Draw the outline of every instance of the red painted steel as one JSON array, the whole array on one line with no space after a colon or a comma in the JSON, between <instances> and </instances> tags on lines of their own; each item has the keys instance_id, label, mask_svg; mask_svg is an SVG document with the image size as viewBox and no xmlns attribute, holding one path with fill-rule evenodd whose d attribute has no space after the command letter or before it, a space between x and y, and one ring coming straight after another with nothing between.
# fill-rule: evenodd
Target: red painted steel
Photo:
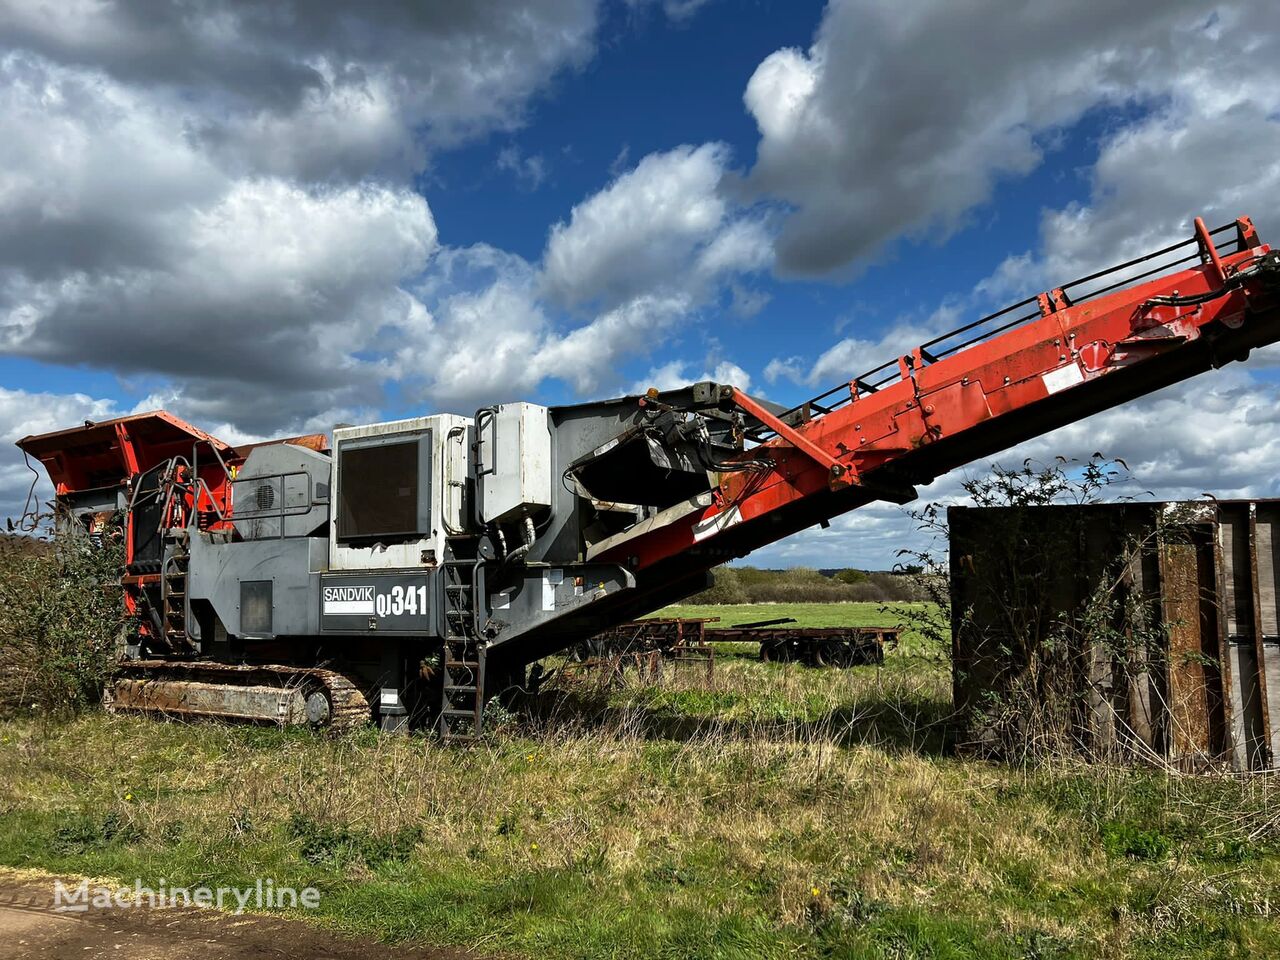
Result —
<instances>
[{"instance_id":1,"label":"red painted steel","mask_svg":"<svg viewBox=\"0 0 1280 960\"><path fill-rule=\"evenodd\" d=\"M226 469L242 463L242 459L230 445L162 410L97 422L87 421L81 426L18 440L19 448L45 465L59 497L88 490L117 488L132 496L140 476L172 463L167 479L175 496L164 499L164 509L158 520L160 527L183 527L194 511L203 529L222 529L230 512L231 478ZM153 532L138 529L139 519L133 510L123 517L126 573L122 580L126 610L135 615L143 606L142 592L149 586L160 584L160 572L135 568L137 543ZM145 634L153 628L144 622L140 628ZM93 517L95 527L102 520Z\"/></svg>"},{"instance_id":2,"label":"red painted steel","mask_svg":"<svg viewBox=\"0 0 1280 960\"><path fill-rule=\"evenodd\" d=\"M120 484L176 455L190 456L195 442L207 443L225 456L232 450L227 444L165 411L155 411L96 422L87 421L81 426L21 439L16 443L24 452L41 461L47 469L58 495Z\"/></svg>"},{"instance_id":3,"label":"red painted steel","mask_svg":"<svg viewBox=\"0 0 1280 960\"><path fill-rule=\"evenodd\" d=\"M733 540L728 553L738 556L813 523L885 496L876 486L877 473L902 462L921 462L920 452L948 440L946 454L926 462L927 479L993 451L966 442L965 437L1022 414L1013 443L1125 400L1103 397L1099 387L1115 378L1140 379L1136 372L1156 358L1187 350L1209 330L1241 328L1248 310L1267 309L1269 324L1280 318L1271 290L1248 281L1216 298L1207 297L1223 288L1223 280L1271 251L1258 240L1246 217L1235 224L1238 252L1222 257L1200 219L1195 221L1201 264L1071 305L1061 287L1032 299L1041 315L937 360L923 346L899 358L897 381L872 388L858 377L848 384L849 401L778 434L739 458L770 461L766 468L722 474L710 504L608 549L598 559L619 561L640 571L687 553L712 550L718 537ZM866 490L862 499L832 497L817 503L829 491L830 461L843 467L845 477L856 478L845 494ZM1207 300L1196 304L1151 302L1157 298L1187 299L1204 296ZM793 521L804 501L815 501L800 521ZM1194 369L1167 376L1169 383L1199 371ZM1071 416L1061 416L1065 402L1071 402ZM738 404L758 416L757 408Z\"/></svg>"},{"instance_id":4,"label":"red painted steel","mask_svg":"<svg viewBox=\"0 0 1280 960\"><path fill-rule=\"evenodd\" d=\"M740 390L733 388L733 403L773 430L784 440L807 455L828 471L828 483L834 489L847 486L854 480L850 475L850 465L841 463L832 455L808 439L804 434L784 423L753 399Z\"/></svg>"}]
</instances>

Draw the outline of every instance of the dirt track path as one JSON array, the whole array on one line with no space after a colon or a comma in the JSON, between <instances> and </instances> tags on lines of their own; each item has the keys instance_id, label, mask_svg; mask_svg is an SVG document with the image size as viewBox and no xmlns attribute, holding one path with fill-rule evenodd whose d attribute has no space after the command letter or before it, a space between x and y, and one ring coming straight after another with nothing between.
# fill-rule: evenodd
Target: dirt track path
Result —
<instances>
[{"instance_id":1,"label":"dirt track path","mask_svg":"<svg viewBox=\"0 0 1280 960\"><path fill-rule=\"evenodd\" d=\"M82 914L52 912L54 877L0 870L0 960L95 960L109 957L115 960L279 960L361 960L384 957L394 960L479 960L479 956L466 951L435 948L390 947L369 939L346 937L302 921L247 915L236 916L211 910L130 908L88 911Z\"/></svg>"}]
</instances>

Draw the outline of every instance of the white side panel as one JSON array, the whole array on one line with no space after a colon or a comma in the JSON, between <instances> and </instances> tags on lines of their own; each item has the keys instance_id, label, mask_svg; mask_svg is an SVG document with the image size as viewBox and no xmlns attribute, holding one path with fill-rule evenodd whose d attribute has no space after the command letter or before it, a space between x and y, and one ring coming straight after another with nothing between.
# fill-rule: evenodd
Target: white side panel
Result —
<instances>
[{"instance_id":1,"label":"white side panel","mask_svg":"<svg viewBox=\"0 0 1280 960\"><path fill-rule=\"evenodd\" d=\"M425 535L409 541L378 546L349 546L338 543L336 519L329 524L330 570L359 570L424 568L423 551L432 551L437 562L443 560L445 538L448 531L446 521L456 530L464 524L462 495L467 475L468 450L467 429L471 424L471 419L453 415L437 415L363 426L338 428L333 433L334 455L333 493L334 517L341 500L341 470L337 468L342 442L347 440L431 431L430 484L430 531Z\"/></svg>"},{"instance_id":2,"label":"white side panel","mask_svg":"<svg viewBox=\"0 0 1280 960\"><path fill-rule=\"evenodd\" d=\"M530 403L513 403L498 406L491 421L483 423L478 431L480 447L480 493L483 518L486 523L515 520L538 509L550 507L552 500L552 442L547 408Z\"/></svg>"}]
</instances>

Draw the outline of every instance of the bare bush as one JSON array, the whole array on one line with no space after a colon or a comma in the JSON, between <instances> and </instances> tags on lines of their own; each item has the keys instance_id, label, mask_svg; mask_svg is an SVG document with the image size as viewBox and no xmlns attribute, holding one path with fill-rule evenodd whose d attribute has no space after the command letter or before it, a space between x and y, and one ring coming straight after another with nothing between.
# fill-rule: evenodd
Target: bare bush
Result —
<instances>
[{"instance_id":1,"label":"bare bush","mask_svg":"<svg viewBox=\"0 0 1280 960\"><path fill-rule=\"evenodd\" d=\"M953 609L946 554L950 539L944 505L930 504L912 513L920 529L934 535L934 549L903 552L922 573L915 577L943 615L904 611L902 615L927 639L940 643L959 635L966 651L982 650L981 654L955 661L956 691L965 690L963 745L980 752L1012 759L1078 754L1078 720L1087 691L1075 681L1087 671L1095 650L1105 648L1115 656L1133 658L1132 648L1152 642L1127 607L1132 605L1123 587L1131 555L1149 545L1131 543L1100 580L1100 586L1075 609L1063 610L1058 585L1076 574L1074 552L1040 548L1047 540L1036 508L1061 503L1085 504L1099 502L1106 487L1128 479L1127 465L1095 455L1085 464L1060 459L1047 466L1029 460L1013 471L996 465L989 474L963 483L974 507L1004 507L998 518L985 518L982 558L966 557L971 583L969 607ZM1079 530L1058 529L1053 532L1065 544L1079 539Z\"/></svg>"}]
</instances>

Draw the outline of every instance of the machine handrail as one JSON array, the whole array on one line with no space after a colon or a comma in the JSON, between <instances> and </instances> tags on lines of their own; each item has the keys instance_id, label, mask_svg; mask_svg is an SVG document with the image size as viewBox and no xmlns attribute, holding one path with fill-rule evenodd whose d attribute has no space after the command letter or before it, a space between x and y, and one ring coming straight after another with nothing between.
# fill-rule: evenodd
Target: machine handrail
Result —
<instances>
[{"instance_id":1,"label":"machine handrail","mask_svg":"<svg viewBox=\"0 0 1280 960\"><path fill-rule=\"evenodd\" d=\"M798 422L809 419L812 413L824 414L853 401L851 386L864 393L874 392L899 379L899 358L895 357L784 411L779 418L785 421ZM933 362L975 345L1042 316L1042 312L1037 309L982 332L975 336L941 350L931 348L1023 308L1036 304L1044 294L1029 297L934 337L918 346L918 350L925 362ZM1064 284L1056 289L1064 294L1073 289L1200 243L1199 234L1116 265L1100 270ZM1204 258L1204 251L1198 250L1188 255L1067 300L1070 305L1075 305ZM1245 248L1246 241L1242 221L1234 220L1207 232L1211 238L1233 229L1237 230L1236 249L1221 252L1236 253ZM773 435L773 431L766 428L754 432L758 439Z\"/></svg>"}]
</instances>

